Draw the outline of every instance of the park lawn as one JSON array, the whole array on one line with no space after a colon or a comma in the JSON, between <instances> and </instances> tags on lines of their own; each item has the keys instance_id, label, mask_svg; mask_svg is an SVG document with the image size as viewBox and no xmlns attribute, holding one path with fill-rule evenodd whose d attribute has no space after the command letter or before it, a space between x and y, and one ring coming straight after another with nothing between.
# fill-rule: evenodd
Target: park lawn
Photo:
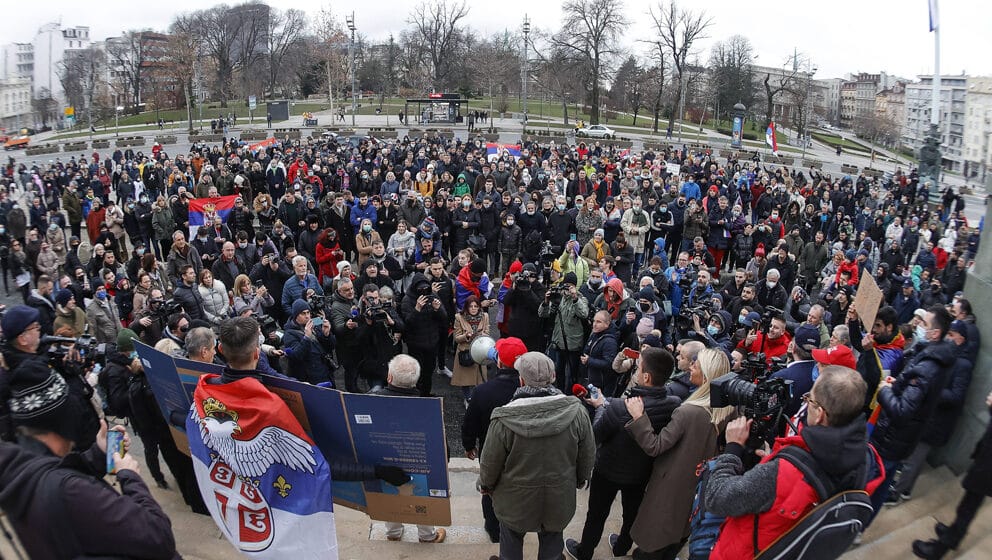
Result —
<instances>
[{"instance_id":1,"label":"park lawn","mask_svg":"<svg viewBox=\"0 0 992 560\"><path fill-rule=\"evenodd\" d=\"M814 132L810 135L816 140L835 148L839 146L843 149L867 153L871 154L871 148L862 144L845 139L835 135L819 133Z\"/></svg>"}]
</instances>

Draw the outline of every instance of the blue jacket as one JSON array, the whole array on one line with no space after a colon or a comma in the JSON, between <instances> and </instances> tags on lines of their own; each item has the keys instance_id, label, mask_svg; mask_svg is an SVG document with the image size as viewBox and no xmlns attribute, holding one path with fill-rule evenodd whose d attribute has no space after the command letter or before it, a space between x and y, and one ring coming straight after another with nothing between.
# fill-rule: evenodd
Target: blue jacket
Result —
<instances>
[{"instance_id":1,"label":"blue jacket","mask_svg":"<svg viewBox=\"0 0 992 560\"><path fill-rule=\"evenodd\" d=\"M701 190L698 184L693 181L689 181L684 183L683 183L680 189L680 194L684 194L688 198L693 198L701 202L702 196Z\"/></svg>"},{"instance_id":2,"label":"blue jacket","mask_svg":"<svg viewBox=\"0 0 992 560\"><path fill-rule=\"evenodd\" d=\"M307 273L302 282L295 274L287 279L283 287L281 302L283 309L287 315L291 315L292 305L297 299L304 299L304 294L307 289L314 289L318 295L324 295L324 291L315 275Z\"/></svg>"},{"instance_id":3,"label":"blue jacket","mask_svg":"<svg viewBox=\"0 0 992 560\"><path fill-rule=\"evenodd\" d=\"M320 327L314 327L315 338L306 337L302 327L291 317L284 325L284 335L282 341L282 348L285 352L289 362L288 372L290 376L301 381L313 384L330 381L333 387L333 373L323 356L331 354L334 350L335 340L333 333L325 336Z\"/></svg>"},{"instance_id":4,"label":"blue jacket","mask_svg":"<svg viewBox=\"0 0 992 560\"><path fill-rule=\"evenodd\" d=\"M351 208L351 223L356 234L358 233L363 219L369 219L374 226L377 220L377 211L370 201L363 209L357 201Z\"/></svg>"}]
</instances>

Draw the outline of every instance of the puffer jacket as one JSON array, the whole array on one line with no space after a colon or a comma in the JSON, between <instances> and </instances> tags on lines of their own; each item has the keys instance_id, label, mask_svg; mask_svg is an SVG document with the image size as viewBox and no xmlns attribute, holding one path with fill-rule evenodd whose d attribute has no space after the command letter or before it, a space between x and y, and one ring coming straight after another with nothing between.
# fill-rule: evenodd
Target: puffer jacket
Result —
<instances>
[{"instance_id":1,"label":"puffer jacket","mask_svg":"<svg viewBox=\"0 0 992 560\"><path fill-rule=\"evenodd\" d=\"M654 460L645 453L624 428L632 419L626 408L624 398L610 399L607 404L597 409L593 426L593 430L598 446L595 471L610 481L622 485L645 484L650 477ZM643 398L645 414L649 417L653 431L657 433L668 424L674 411L681 403L681 399L668 393L665 387L650 387L637 385L630 390L630 396Z\"/></svg>"},{"instance_id":2,"label":"puffer jacket","mask_svg":"<svg viewBox=\"0 0 992 560\"><path fill-rule=\"evenodd\" d=\"M202 300L202 308L206 320L214 323L218 323L229 316L230 307L228 294L223 283L214 278L211 288L207 288L200 283L197 288Z\"/></svg>"},{"instance_id":3,"label":"puffer jacket","mask_svg":"<svg viewBox=\"0 0 992 560\"><path fill-rule=\"evenodd\" d=\"M956 350L952 342L942 341L918 345L919 350L909 357L907 364L891 386L879 390L877 400L882 409L872 436L872 442L883 459L890 461L904 459L910 455L919 441L930 418L939 403L950 367L954 364Z\"/></svg>"}]
</instances>

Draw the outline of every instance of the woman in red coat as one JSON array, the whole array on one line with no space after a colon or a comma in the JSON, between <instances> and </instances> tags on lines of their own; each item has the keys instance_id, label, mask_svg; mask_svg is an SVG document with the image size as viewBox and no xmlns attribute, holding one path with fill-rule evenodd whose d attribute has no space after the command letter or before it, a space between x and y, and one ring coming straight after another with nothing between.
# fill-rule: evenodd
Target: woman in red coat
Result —
<instances>
[{"instance_id":1,"label":"woman in red coat","mask_svg":"<svg viewBox=\"0 0 992 560\"><path fill-rule=\"evenodd\" d=\"M318 280L323 285L325 278L329 280L332 279L338 275L337 265L342 259L344 255L337 240L337 232L332 228L326 228L319 234L316 246L315 254L318 267Z\"/></svg>"}]
</instances>

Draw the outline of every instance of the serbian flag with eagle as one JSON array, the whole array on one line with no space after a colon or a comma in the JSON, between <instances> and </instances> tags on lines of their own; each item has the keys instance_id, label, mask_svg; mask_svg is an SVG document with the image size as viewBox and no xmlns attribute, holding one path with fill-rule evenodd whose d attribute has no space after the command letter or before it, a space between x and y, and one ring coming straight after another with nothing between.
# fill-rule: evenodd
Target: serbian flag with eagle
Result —
<instances>
[{"instance_id":1,"label":"serbian flag with eagle","mask_svg":"<svg viewBox=\"0 0 992 560\"><path fill-rule=\"evenodd\" d=\"M505 156L509 156L513 160L520 158L522 154L519 146L514 144L486 143L487 160L491 162L496 161Z\"/></svg>"},{"instance_id":2,"label":"serbian flag with eagle","mask_svg":"<svg viewBox=\"0 0 992 560\"><path fill-rule=\"evenodd\" d=\"M188 439L199 489L215 523L233 546L247 556L260 559L291 558L322 558L336 560L338 556L332 500L330 469L321 452L282 399L264 387L256 378L246 378L220 385L218 374L200 376L186 423Z\"/></svg>"},{"instance_id":3,"label":"serbian flag with eagle","mask_svg":"<svg viewBox=\"0 0 992 560\"><path fill-rule=\"evenodd\" d=\"M212 225L214 215L219 215L224 223L227 223L228 217L235 205L235 201L240 195L230 195L210 198L203 198L191 199L189 205L189 239L192 240L196 235L197 229L202 225Z\"/></svg>"},{"instance_id":4,"label":"serbian flag with eagle","mask_svg":"<svg viewBox=\"0 0 992 560\"><path fill-rule=\"evenodd\" d=\"M766 130L766 136L765 140L767 145L771 147L774 154L777 155L778 150L777 146L777 142L775 134L775 125L774 121L770 121L769 125Z\"/></svg>"}]
</instances>

